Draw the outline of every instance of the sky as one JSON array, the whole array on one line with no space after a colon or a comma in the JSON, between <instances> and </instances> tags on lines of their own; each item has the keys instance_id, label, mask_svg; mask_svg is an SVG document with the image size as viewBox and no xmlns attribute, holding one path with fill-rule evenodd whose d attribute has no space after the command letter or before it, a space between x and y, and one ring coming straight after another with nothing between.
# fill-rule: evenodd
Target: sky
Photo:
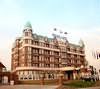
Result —
<instances>
[{"instance_id":1,"label":"sky","mask_svg":"<svg viewBox=\"0 0 100 89\"><path fill-rule=\"evenodd\" d=\"M100 67L100 60L94 59L92 55L91 55L93 51L99 50L100 52L100 36L99 38L100 30L100 6L100 0L0 0L0 36L1 40L0 45L0 61L6 66L8 70L10 70L11 64L11 50L13 43L16 38L17 37L22 36L22 34L23 28L26 22L29 21L31 22L33 30L33 32L41 35L48 36L50 37L53 32L53 29L56 28L59 30L61 30L64 32L68 32L68 35L66 36L69 41L69 42L77 44L80 39L82 39L83 40L85 44L85 48L86 58L88 61L90 65L94 65L95 67L99 69Z\"/></svg>"}]
</instances>

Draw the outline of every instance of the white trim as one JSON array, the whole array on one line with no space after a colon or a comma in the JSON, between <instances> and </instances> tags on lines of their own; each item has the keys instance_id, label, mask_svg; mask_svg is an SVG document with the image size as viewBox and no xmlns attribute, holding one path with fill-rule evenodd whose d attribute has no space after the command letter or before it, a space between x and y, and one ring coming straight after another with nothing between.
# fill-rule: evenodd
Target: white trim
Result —
<instances>
[{"instance_id":1,"label":"white trim","mask_svg":"<svg viewBox=\"0 0 100 89\"><path fill-rule=\"evenodd\" d=\"M79 70L80 68L71 67L67 67L57 68L44 68L46 67L43 68L39 67L41 68L37 67L17 67L16 69L11 72L13 72L21 70L42 70L46 71L44 70L49 71L68 71Z\"/></svg>"},{"instance_id":2,"label":"white trim","mask_svg":"<svg viewBox=\"0 0 100 89\"><path fill-rule=\"evenodd\" d=\"M64 71L75 70L75 67L64 67L60 68L60 70Z\"/></svg>"},{"instance_id":3,"label":"white trim","mask_svg":"<svg viewBox=\"0 0 100 89\"><path fill-rule=\"evenodd\" d=\"M28 36L24 36L22 39L22 40L29 39L33 40L33 38Z\"/></svg>"},{"instance_id":4,"label":"white trim","mask_svg":"<svg viewBox=\"0 0 100 89\"><path fill-rule=\"evenodd\" d=\"M77 53L69 51L67 51L67 53L74 54L78 55L85 56L84 52L83 54L81 53Z\"/></svg>"}]
</instances>

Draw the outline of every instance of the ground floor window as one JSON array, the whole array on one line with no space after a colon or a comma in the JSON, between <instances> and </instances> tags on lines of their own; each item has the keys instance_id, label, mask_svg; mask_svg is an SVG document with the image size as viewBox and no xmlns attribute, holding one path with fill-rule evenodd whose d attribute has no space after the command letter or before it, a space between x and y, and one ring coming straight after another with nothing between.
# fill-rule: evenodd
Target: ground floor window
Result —
<instances>
[{"instance_id":1,"label":"ground floor window","mask_svg":"<svg viewBox=\"0 0 100 89\"><path fill-rule=\"evenodd\" d=\"M4 84L8 84L8 76L3 76L2 79L2 83Z\"/></svg>"},{"instance_id":2,"label":"ground floor window","mask_svg":"<svg viewBox=\"0 0 100 89\"><path fill-rule=\"evenodd\" d=\"M46 80L51 79L57 79L57 77L58 73L54 72L46 71L47 72L39 71L29 71L31 70L27 71L23 70L25 71L18 71L18 73L17 73L20 81L21 80L40 80L41 79L41 75L44 79L48 79Z\"/></svg>"}]
</instances>

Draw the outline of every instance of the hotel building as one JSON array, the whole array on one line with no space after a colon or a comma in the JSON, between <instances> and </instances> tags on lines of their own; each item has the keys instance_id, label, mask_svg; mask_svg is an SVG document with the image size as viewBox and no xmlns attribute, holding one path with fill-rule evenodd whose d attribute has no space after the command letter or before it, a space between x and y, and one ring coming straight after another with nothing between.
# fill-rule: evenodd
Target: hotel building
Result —
<instances>
[{"instance_id":1,"label":"hotel building","mask_svg":"<svg viewBox=\"0 0 100 89\"><path fill-rule=\"evenodd\" d=\"M81 77L85 73L84 69L86 68L87 64L87 62L85 58L84 44L82 40L78 43L80 44L78 45L75 44L69 43L67 39L58 39L56 35L54 37L50 38L44 36L38 35L33 32L31 24L28 21L24 27L22 36L17 38L16 39L13 45L12 50L12 57L11 66L12 72L18 75L18 81L35 80L40 80L43 76L44 80L47 80L58 79L60 74L63 74L63 78L67 80L70 79L77 79Z\"/></svg>"}]
</instances>

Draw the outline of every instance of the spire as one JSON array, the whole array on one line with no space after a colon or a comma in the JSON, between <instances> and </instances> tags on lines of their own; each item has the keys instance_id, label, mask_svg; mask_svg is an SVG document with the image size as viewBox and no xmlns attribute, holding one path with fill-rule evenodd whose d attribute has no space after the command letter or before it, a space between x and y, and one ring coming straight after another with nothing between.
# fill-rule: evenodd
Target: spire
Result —
<instances>
[{"instance_id":1,"label":"spire","mask_svg":"<svg viewBox=\"0 0 100 89\"><path fill-rule=\"evenodd\" d=\"M83 47L85 46L83 41L84 40L80 39L79 44L82 48Z\"/></svg>"},{"instance_id":2,"label":"spire","mask_svg":"<svg viewBox=\"0 0 100 89\"><path fill-rule=\"evenodd\" d=\"M32 28L32 26L30 22L31 21L27 21L25 25L24 26L25 29L27 27Z\"/></svg>"}]
</instances>

